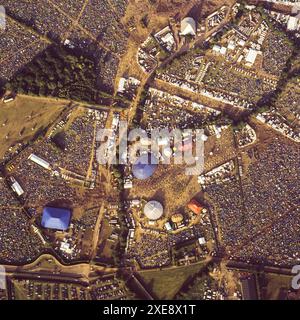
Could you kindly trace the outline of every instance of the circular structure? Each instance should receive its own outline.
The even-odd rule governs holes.
[[[150,220],[154,221],[159,219],[162,217],[163,213],[163,206],[157,201],[152,200],[147,203],[146,204],[144,208],[144,213],[146,217]]]
[[[182,214],[177,213],[177,214],[172,215],[171,219],[173,223],[180,224],[183,220],[184,219]]]
[[[181,35],[185,36],[189,35],[194,36],[196,35],[196,24],[195,20],[191,17],[185,17],[181,22]]]
[[[157,159],[153,154],[148,153],[143,155],[139,157],[135,163],[134,163],[132,172],[133,172],[134,177],[140,180],[144,180],[152,176],[156,169],[158,160]]]

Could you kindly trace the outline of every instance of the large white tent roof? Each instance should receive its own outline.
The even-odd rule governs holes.
[[[194,19],[190,17],[185,17],[181,22],[181,35],[190,35],[195,36],[196,34],[196,24]]]
[[[144,213],[149,220],[156,220],[160,219],[163,214],[163,206],[157,201],[152,200],[147,203],[146,204],[144,208]]]

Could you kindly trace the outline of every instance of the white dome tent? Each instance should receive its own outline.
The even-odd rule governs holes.
[[[181,22],[181,32],[180,34],[184,36],[190,35],[195,36],[196,34],[196,24],[195,20],[191,17],[185,17]]]
[[[144,208],[144,213],[147,218],[152,221],[156,221],[156,220],[160,219],[163,214],[163,206],[157,201],[152,200],[147,203],[146,204]]]

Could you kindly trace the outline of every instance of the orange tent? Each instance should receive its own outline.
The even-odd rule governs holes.
[[[203,208],[199,202],[194,199],[192,199],[188,204],[188,208],[194,213],[197,215],[198,215],[202,212]]]

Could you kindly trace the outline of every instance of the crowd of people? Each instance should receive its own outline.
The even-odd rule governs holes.
[[[28,218],[22,209],[18,208],[7,207],[0,209],[0,248],[0,262],[4,264],[7,263],[15,264],[22,263],[26,264],[37,257],[41,253],[43,248],[41,239],[37,235],[32,232]]]
[[[170,129],[175,128],[188,129],[197,128],[201,128],[203,125],[215,120],[220,113],[219,111],[210,108],[181,98],[155,89],[150,89],[147,96],[143,109],[144,111],[142,123],[150,129],[153,128],[165,128],[167,124]]]
[[[101,42],[113,52],[120,54],[124,53],[126,49],[128,35],[125,29],[120,22],[120,19],[124,13],[124,10],[126,6],[126,1],[123,5],[121,0],[118,1],[119,6],[112,7],[109,1],[105,0],[96,0],[94,1],[90,1],[85,8],[83,13],[79,21],[80,25],[93,34],[93,36],[100,40]]]
[[[171,264],[171,260],[168,243],[166,235],[162,235],[152,234],[148,232],[141,233],[141,240],[135,242],[130,248],[128,252],[128,257],[136,259],[139,263],[142,268],[160,267]]]
[[[84,180],[87,174],[88,169],[92,152],[94,134],[93,121],[93,116],[85,111],[83,115],[78,117],[71,123],[69,128],[62,133],[59,140],[59,146],[64,145],[64,151],[52,141],[42,138],[22,152],[13,162],[14,169],[11,173],[16,179],[24,190],[24,198],[30,206],[42,205],[48,202],[60,199],[67,199],[74,204],[79,202],[75,189],[71,187],[66,177],[58,176],[54,173],[59,171],[62,168],[68,171],[63,174]],[[50,164],[52,170],[47,170],[27,158],[33,153]]]
[[[72,17],[77,17],[80,13],[85,3],[85,0],[79,0],[75,1],[71,0],[63,0],[65,1],[57,0],[52,0],[52,4],[53,3],[60,9],[71,16]]]
[[[264,70],[273,75],[280,76],[285,67],[288,60],[292,53],[293,49],[291,44],[287,36],[277,30],[269,33],[265,41],[265,47],[263,51],[263,66]]]
[[[299,76],[295,82],[297,83],[293,83],[293,82],[285,87],[278,100],[276,101],[275,106],[279,113],[287,118],[290,118],[291,113],[298,121],[298,125],[300,122],[300,107],[299,109],[300,101],[300,95]]]
[[[256,103],[262,96],[271,92],[275,88],[273,83],[261,77],[255,76],[245,76],[239,69],[235,70],[228,65],[224,63],[214,63],[209,67],[208,71],[205,76],[203,81],[207,86],[212,88],[226,91],[232,94],[236,94],[244,98],[253,103]]]
[[[134,258],[139,264],[141,268],[152,268],[170,265],[172,261],[171,253],[173,248],[182,248],[195,242],[200,238],[204,238],[206,241],[213,240],[215,236],[209,216],[207,215],[198,223],[188,228],[184,228],[174,233],[170,233],[163,231],[152,229],[143,228],[140,239],[131,243],[126,257],[130,259]]]
[[[44,41],[40,40],[38,36],[32,32],[28,31],[25,27],[7,18],[6,23],[6,30],[0,30],[1,39],[0,40],[0,59],[1,63],[0,72],[0,79],[5,80],[9,80],[13,76],[15,72],[28,63],[32,60],[32,58],[45,49],[47,45]],[[23,48],[22,52],[19,48]]]
[[[47,35],[54,39],[61,39],[61,36],[71,27],[72,20],[56,8],[47,0],[32,1],[6,0],[5,3],[5,8],[7,13],[14,18],[21,21],[26,23],[27,25],[31,26],[41,34],[43,35]]]
[[[25,151],[27,152],[23,152],[18,160],[22,161],[15,168],[13,175],[21,186],[24,191],[24,195],[23,196],[28,206],[36,207],[37,206],[60,199],[68,199],[69,201],[76,202],[76,197],[74,189],[71,188],[65,180],[51,175],[50,171],[46,170],[28,159],[30,148]],[[47,150],[48,144],[44,144],[43,147],[38,149],[41,153],[36,152],[39,156],[43,156],[48,162],[50,158],[45,157],[45,155]],[[53,156],[51,160],[55,157]]]
[[[49,45],[40,38],[46,36],[58,43],[62,43],[72,49],[81,49],[84,54],[94,58],[97,66],[99,77],[99,84],[103,91],[113,91],[114,81],[119,63],[118,55],[124,54],[127,46],[128,32],[120,21],[124,15],[128,4],[128,0],[121,0],[113,1],[101,0],[91,1],[86,5],[84,0],[76,1],[60,1],[56,0],[52,2],[45,0],[28,2],[24,1],[8,0],[5,4],[5,10],[9,16],[16,20],[7,19],[7,25],[6,30],[1,31],[0,54],[2,45],[6,55],[11,50],[11,55],[1,63],[0,76],[3,80],[11,79],[14,74],[33,59],[36,55],[44,50]],[[78,26],[73,26],[73,20],[81,14]],[[32,28],[27,30],[22,24],[25,24]]]
[[[213,239],[213,231],[211,227],[211,225],[209,225],[203,226],[205,225],[199,223],[187,229],[185,229],[177,233],[169,234],[168,237],[169,246],[172,247],[172,246],[181,245],[192,240],[196,240],[205,235],[205,239]],[[207,221],[208,224],[211,224],[209,223],[211,222]]]
[[[159,73],[162,73],[166,75],[173,76],[178,77],[176,78],[186,79],[187,75],[191,74],[196,67],[198,66],[197,61],[197,59],[201,59],[204,57],[199,53],[195,51],[191,51],[173,59],[172,62],[165,67],[164,70],[159,70]]]
[[[275,140],[264,150],[258,153],[260,161],[252,161],[245,178],[240,182],[237,177],[233,180],[222,185],[210,185],[206,190],[213,201],[215,208],[215,213],[219,219],[223,244],[226,248],[229,255],[240,260],[259,262],[266,262],[285,265],[289,265],[298,261],[299,243],[299,234],[296,230],[299,226],[299,210],[297,206],[299,199],[299,189],[298,185],[299,175],[299,150],[294,146]]]
[[[0,263],[26,263],[38,256],[42,249],[42,243],[38,236],[32,232],[27,215],[14,195],[13,192],[1,177],[0,184]]]
[[[51,203],[56,203],[73,206],[82,204],[84,199],[78,195],[76,188],[70,184],[66,176],[62,173],[61,168],[74,172],[74,177],[81,177],[85,181],[93,150],[94,126],[95,120],[98,126],[105,125],[107,117],[101,118],[101,114],[87,109],[80,109],[82,111],[74,120],[66,121],[60,131],[59,146],[52,140],[56,133],[47,138],[41,138],[21,152],[8,166],[8,173],[20,186],[24,192],[18,199],[7,183],[3,177],[0,181],[0,230],[1,248],[0,260],[19,263],[30,261],[41,251],[43,246],[42,241],[33,231],[28,217],[22,207],[24,203],[28,209],[28,215],[35,216],[41,211],[36,209]],[[74,225],[74,230],[85,232],[89,229],[93,229],[98,215],[99,208],[91,208]],[[50,164],[49,170],[28,159],[32,153]]]
[[[72,123],[70,127],[66,132],[65,137],[66,141],[66,154],[62,157],[60,162],[60,166],[77,173],[81,175],[86,175],[88,168],[93,144],[94,134],[93,119],[88,115],[84,115],[84,116],[76,118]]]
[[[5,207],[18,207],[19,205],[19,203],[15,197],[14,198],[13,192],[8,186],[5,181],[4,178],[0,177],[0,208]]]

